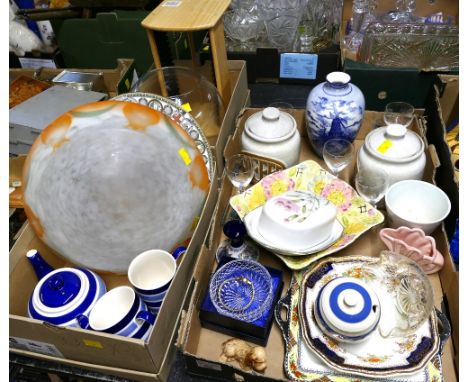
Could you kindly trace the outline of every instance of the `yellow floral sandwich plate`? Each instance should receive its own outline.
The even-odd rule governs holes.
[[[302,323],[299,317],[299,306],[301,302],[301,287],[306,271],[298,271],[293,273],[289,290],[278,303],[275,308],[275,319],[280,328],[285,344],[284,369],[288,379],[299,382],[315,382],[319,381],[334,382],[369,382],[378,380],[374,376],[368,377],[357,376],[353,373],[343,372],[329,366],[309,348],[304,339]],[[385,380],[395,382],[442,382],[442,367],[440,354],[436,354],[430,360],[425,367],[411,375],[384,378]],[[330,354],[334,354],[336,350],[340,345],[328,338],[324,338],[327,342],[324,348],[330,349]],[[371,364],[377,364],[382,360],[377,357],[373,358],[371,352],[366,355]],[[285,309],[287,314],[282,314]],[[411,342],[407,346],[412,347]],[[397,350],[401,349],[398,345]]]
[[[256,209],[261,209],[270,199],[291,191],[300,191],[312,193],[327,200],[336,207],[336,219],[344,230],[337,239],[330,237],[330,241],[325,248],[320,249],[314,248],[309,254],[303,253],[308,251],[283,251],[281,247],[278,251],[278,246],[264,245],[265,240],[256,242],[265,247],[281,259],[290,269],[299,270],[309,266],[312,262],[336,252],[348,246],[369,229],[383,222],[384,218],[383,214],[364,201],[351,186],[342,180],[330,174],[314,161],[308,160],[290,168],[276,172],[265,177],[259,182],[242,193],[234,196],[230,200],[230,205],[244,222],[250,221],[249,214],[260,214]],[[258,237],[252,230],[252,235]]]
[[[95,270],[125,274],[132,259],[149,248],[156,248],[172,251],[190,240],[211,186],[207,167],[192,138],[174,121],[162,113],[140,104],[116,101],[103,101],[80,106],[62,115],[44,130],[34,143],[25,162],[23,178],[25,210],[29,220],[37,235],[50,247],[74,264]]]
[[[412,375],[424,369],[429,361],[436,355],[439,350],[440,341],[437,329],[437,319],[434,308],[422,325],[412,333],[404,336],[388,336],[398,321],[396,317],[401,315],[397,302],[397,293],[394,274],[381,272],[375,272],[370,265],[380,267],[379,258],[368,257],[346,256],[348,257],[323,259],[315,264],[306,272],[302,281],[299,311],[299,318],[305,344],[320,360],[330,367],[341,372],[372,378],[388,378]],[[378,327],[362,341],[356,342],[346,342],[334,340],[322,331],[314,304],[320,297],[325,285],[330,285],[332,281],[344,277],[348,280],[357,279],[360,285],[364,284],[373,289],[378,298],[382,310]],[[330,306],[334,303],[333,294],[336,290],[337,312],[344,317],[344,312],[347,301],[341,302],[337,287],[329,298]],[[365,305],[360,312],[348,317],[355,319],[365,309]]]
[[[155,94],[149,93],[136,92],[132,93],[124,93],[112,98],[112,100],[128,102],[140,104],[151,108],[165,114],[182,127],[194,141],[203,158],[208,169],[208,173],[211,181],[213,176],[214,164],[214,159],[208,142],[202,129],[196,120],[191,116],[189,112],[185,110],[171,99]]]

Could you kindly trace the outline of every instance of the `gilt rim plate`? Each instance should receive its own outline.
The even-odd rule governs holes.
[[[299,317],[307,347],[327,365],[337,370],[365,377],[381,378],[410,375],[422,370],[427,364],[438,352],[440,339],[437,330],[437,321],[434,309],[426,323],[413,334],[404,337],[382,338],[377,330],[365,342],[353,344],[338,343],[327,336],[321,331],[315,320],[312,307],[321,287],[336,277],[343,276],[355,277],[365,281],[371,281],[372,275],[366,272],[364,265],[377,263],[380,258],[359,256],[351,256],[339,258],[328,258],[318,262],[306,272],[302,281],[299,308]],[[383,286],[378,291],[382,306],[386,304],[394,304],[391,300],[391,274],[377,281]]]
[[[210,146],[198,122],[186,111],[172,100],[156,94],[139,92],[135,92],[133,93],[124,93],[112,98],[112,100],[136,103],[146,106],[163,113],[179,124],[190,136],[194,140],[195,144],[202,155],[207,168],[210,180],[212,180],[214,175],[214,160]]]

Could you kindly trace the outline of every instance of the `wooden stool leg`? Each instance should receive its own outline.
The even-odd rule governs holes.
[[[224,27],[221,19],[214,27],[209,30],[210,43],[211,47],[212,55],[217,87],[220,94],[225,104],[228,106],[231,94],[231,87],[227,57],[224,36]]]
[[[161,63],[156,42],[154,35],[154,31],[148,29],[147,31],[147,35],[148,37],[151,50],[156,69],[160,69],[161,67]],[[160,70],[158,75],[160,84],[160,86],[162,93],[161,95],[164,97],[168,97],[168,93],[165,84],[164,76]]]
[[[187,32],[187,38],[191,55],[192,64],[194,68],[198,67],[199,65],[199,63],[197,57],[197,51],[195,45],[193,34],[193,32]]]

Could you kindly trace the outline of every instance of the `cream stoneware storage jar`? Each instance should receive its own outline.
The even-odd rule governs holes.
[[[244,151],[280,161],[288,168],[298,163],[300,151],[300,137],[295,119],[290,114],[273,107],[268,107],[263,110],[252,115],[247,119],[242,136],[242,149]]]
[[[425,145],[422,139],[415,133],[407,129],[404,125],[393,124],[387,126],[381,127],[372,131],[366,136],[365,141],[358,154],[358,166],[362,169],[374,169],[378,168],[382,169],[388,174],[389,180],[389,185],[402,180],[422,180],[426,162]]]

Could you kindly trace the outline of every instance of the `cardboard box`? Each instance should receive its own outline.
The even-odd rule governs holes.
[[[68,69],[74,71],[81,71],[95,73],[103,73],[105,87],[107,92],[111,98],[119,94],[128,92],[134,80],[136,80],[134,59],[121,58],[117,60],[117,67],[114,69]],[[35,69],[10,69],[9,73],[11,81],[21,75],[25,75],[33,78],[38,77],[38,79],[51,79],[62,72],[65,69],[60,69],[42,68],[41,70]]]
[[[438,73],[423,71],[416,68],[386,68],[363,63],[358,61],[355,53],[349,52],[342,43],[341,52],[343,70],[351,75],[351,82],[360,88],[366,96],[366,110],[383,111],[387,103],[395,101],[402,101],[410,103],[416,108],[423,108],[432,87],[438,80]],[[437,0],[429,2],[416,2],[416,8],[414,14],[418,16],[427,16],[441,11],[445,15],[452,15],[455,19],[455,23],[458,23],[459,13],[458,3],[450,0]],[[344,0],[343,7],[341,31],[342,41],[346,30],[346,26],[352,15],[352,0]],[[389,11],[395,8],[395,2],[391,0],[380,0],[375,12],[379,15]]]
[[[274,324],[266,347],[268,367],[263,375],[242,370],[235,362],[227,364],[219,361],[221,353],[221,344],[230,337],[201,327],[199,315],[199,307],[205,291],[208,285],[210,275],[214,268],[214,254],[219,244],[223,240],[222,225],[225,218],[228,204],[233,191],[230,181],[225,177],[222,183],[207,246],[203,247],[194,272],[195,285],[189,309],[184,315],[181,325],[178,343],[184,358],[187,369],[191,374],[221,379],[227,381],[255,381],[259,380],[270,381],[288,381],[283,368],[285,347],[279,326]],[[385,246],[378,238],[378,232],[374,230],[369,230],[351,245],[341,251],[336,255],[357,254],[363,254],[376,256]],[[324,163],[315,156],[307,139],[305,131],[304,110],[297,110],[294,114],[299,126],[302,137],[302,143],[300,161],[312,158],[325,167]],[[226,147],[225,154],[227,156],[240,151],[240,139],[245,120],[258,109],[244,109],[239,117],[236,132]],[[443,356],[443,373],[446,382],[452,382],[457,380],[453,360],[453,349],[449,339],[444,349]],[[288,290],[291,274],[281,261],[274,256],[262,252],[260,261],[265,264],[282,269],[284,282],[283,295]],[[434,173],[439,164],[435,148],[431,144],[426,148],[427,161],[424,178],[427,181],[433,181]],[[380,113],[366,112],[364,123],[355,142],[357,149],[362,144],[365,136],[371,129],[376,119],[381,117]],[[440,309],[445,285],[441,286],[441,281],[438,274],[429,276],[435,292],[435,304]],[[447,257],[448,251],[441,226],[433,234],[438,244],[438,249]],[[340,174],[348,183],[353,174],[354,163]],[[424,122],[422,118],[417,118],[412,128],[421,134],[424,130],[423,126]]]
[[[37,249],[48,263],[55,268],[73,266],[48,247],[37,237],[29,223],[11,250],[9,258],[9,282],[10,288],[9,315],[10,352],[19,350],[51,356],[60,359],[105,367],[124,369],[155,375],[160,373],[171,347],[174,334],[177,330],[181,310],[191,290],[190,285],[193,267],[206,236],[217,197],[218,190],[216,180],[212,184],[199,221],[187,250],[180,264],[162,305],[148,342],[140,340],[79,329],[59,327],[27,317],[27,302],[38,280],[25,255],[28,250],[33,248]],[[127,275],[98,274],[102,276],[108,290],[120,285],[129,285]]]
[[[452,238],[455,228],[456,221],[459,216],[459,186],[458,179],[455,175],[451,151],[446,140],[446,118],[454,110],[458,109],[458,77],[452,76],[444,78],[450,81],[446,85],[454,88],[445,88],[445,92],[441,95],[441,89],[435,85],[432,89],[431,96],[429,97],[426,107],[426,111],[427,129],[426,133],[428,141],[436,147],[440,162],[435,175],[435,183],[450,197],[452,208],[450,213],[444,222],[444,236],[438,244],[438,248],[443,245],[445,262],[444,267],[439,273],[444,291],[444,297],[451,320],[455,355],[454,359],[458,370],[459,338],[459,277],[458,266],[454,262],[450,252],[449,240]]]
[[[232,95],[228,105],[226,107],[224,116],[218,136],[214,145],[214,152],[217,165],[217,171],[218,177],[222,176],[224,169],[224,162],[223,151],[229,137],[235,130],[237,116],[242,109],[250,104],[249,92],[247,78],[247,69],[245,61],[239,60],[229,60],[228,62],[231,82]]]
[[[25,257],[26,250],[36,248],[55,267],[63,266],[65,262],[37,238],[28,224],[10,252],[10,337],[27,339],[30,345],[25,345],[24,341],[10,346],[10,351],[19,354],[36,359],[56,362],[67,367],[71,367],[141,381],[166,381],[176,349],[174,345],[182,312],[187,310],[194,283],[192,273],[198,254],[207,234],[213,211],[217,201],[218,181],[213,182],[199,222],[187,252],[180,266],[162,307],[148,343],[138,340],[77,329],[60,328],[26,317],[26,301],[38,280]],[[241,61],[229,61],[232,89],[232,96],[226,110],[220,133],[213,151],[218,154],[217,161],[224,169],[223,147],[235,128],[236,118],[240,110],[250,103],[245,63]],[[103,276],[108,288],[127,283],[126,277]]]

